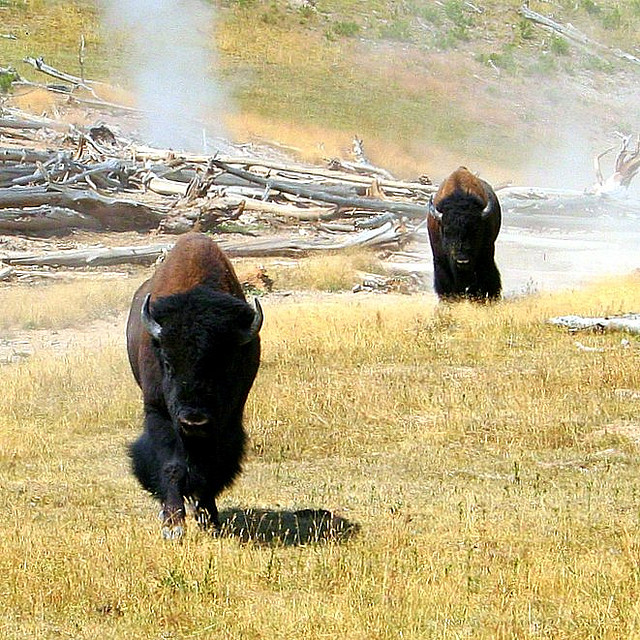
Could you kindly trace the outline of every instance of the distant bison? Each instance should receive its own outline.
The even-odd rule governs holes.
[[[244,405],[258,369],[260,357],[260,329],[264,318],[257,298],[253,309],[246,301],[230,261],[212,240],[200,233],[182,236],[152,277],[141,285],[134,296],[127,324],[127,348],[133,375],[141,388],[144,402],[144,431],[131,447],[133,471],[142,485],[162,503],[163,535],[168,538],[181,537],[185,520],[185,499],[193,503],[197,521],[204,527],[220,527],[215,498],[240,472],[246,438],[242,423]]]
[[[501,278],[494,259],[494,246],[501,224],[501,210],[497,197],[489,184],[475,176],[464,167],[459,167],[440,186],[430,203],[427,223],[434,264],[434,285],[436,292],[441,299],[495,300],[501,296]]]

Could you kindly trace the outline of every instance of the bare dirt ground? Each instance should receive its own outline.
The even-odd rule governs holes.
[[[89,350],[102,348],[107,345],[121,341],[124,349],[124,330],[126,319],[126,313],[104,320],[93,321],[86,325],[54,330],[46,329],[22,330],[12,330],[0,333],[0,365],[20,362],[36,354],[47,352],[51,353],[64,354],[73,349]]]

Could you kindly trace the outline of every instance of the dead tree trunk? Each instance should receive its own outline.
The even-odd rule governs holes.
[[[426,214],[426,205],[406,203],[359,197],[347,198],[328,193],[320,189],[294,183],[268,179],[240,169],[234,168],[214,158],[210,160],[211,164],[227,172],[270,189],[279,191],[312,200],[330,203],[335,205],[340,209],[358,209],[368,211],[389,212],[410,218],[424,218]]]
[[[369,247],[377,247],[401,244],[410,238],[411,234],[398,225],[389,222],[378,228],[357,233],[337,242],[325,240],[304,240],[297,238],[271,238],[232,243],[228,242],[219,242],[220,247],[231,257],[264,257],[275,256],[294,257],[322,251],[336,251],[358,246]],[[103,247],[53,252],[40,255],[15,255],[4,258],[4,262],[14,265],[82,267],[121,264],[151,264],[166,251],[172,247],[172,243],[165,244],[107,248]]]
[[[603,178],[600,161],[603,157],[613,151],[616,147],[612,147],[597,155],[594,159],[594,165],[596,173],[597,183],[594,191],[599,194],[605,194],[615,191],[620,188],[628,188],[632,180],[640,170],[640,135],[636,136],[634,144],[632,135],[625,136],[618,134],[621,139],[620,147],[614,163],[614,170],[611,176],[606,179]]]
[[[64,207],[46,206],[41,206],[33,208],[13,209],[0,209],[0,233],[17,234],[50,234],[67,233],[70,228],[80,228],[96,230],[101,227],[100,222],[92,217]]]
[[[48,189],[44,187],[11,187],[0,190],[0,209],[37,207],[41,206],[60,207],[73,210],[85,216],[90,216],[100,222],[100,228],[117,231],[146,230],[157,228],[161,218],[160,213],[146,205],[136,201],[107,198],[91,191],[78,191],[66,188],[54,189]]]
[[[586,49],[590,53],[597,56],[594,50],[612,55],[620,59],[640,65],[640,58],[616,48],[611,48],[593,40],[570,24],[564,25],[530,9],[527,5],[523,5],[520,10],[521,15],[525,18],[534,22],[560,35],[575,44],[577,44]]]

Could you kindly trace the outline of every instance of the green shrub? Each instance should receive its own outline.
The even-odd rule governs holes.
[[[519,36],[522,40],[530,40],[534,39],[535,35],[535,30],[533,25],[531,21],[522,19],[517,23],[517,28]]]
[[[286,20],[286,15],[276,3],[272,2],[270,6],[262,13],[261,18],[265,24],[270,25],[277,26],[283,24]]]
[[[620,10],[617,6],[607,10],[607,11],[602,14],[602,23],[605,29],[612,30],[616,30],[620,28],[622,24],[622,15]]]
[[[465,3],[461,0],[448,0],[444,5],[445,14],[455,25],[467,27],[471,26],[473,22],[465,8]]]
[[[438,25],[442,24],[442,17],[441,13],[438,8],[434,6],[430,3],[425,3],[425,6],[419,6],[414,9],[414,15],[419,18],[433,25]]]
[[[487,54],[481,53],[476,56],[477,61],[493,68],[497,68],[511,73],[515,73],[517,66],[513,53],[509,50],[506,50],[501,52],[494,52]]]
[[[399,41],[408,41],[411,37],[411,23],[407,18],[399,17],[390,20],[382,24],[379,31],[380,37],[384,39]]]
[[[564,56],[570,54],[570,46],[566,39],[559,36],[553,35],[550,42],[550,51],[557,55],[561,55]]]
[[[336,36],[341,37],[355,37],[360,33],[361,29],[359,24],[354,21],[340,21],[333,24],[331,30]]]
[[[0,72],[0,94],[5,94],[9,92],[12,88],[12,83],[18,79],[18,77],[16,73],[10,70],[7,72]]]
[[[529,68],[530,72],[537,75],[547,75],[557,70],[556,60],[545,52],[537,58]]]
[[[469,28],[473,26],[473,19],[467,11],[465,7],[465,3],[461,0],[447,0],[443,7],[446,16],[450,21],[453,24],[448,33],[449,38],[455,40],[464,41],[469,40]]]
[[[591,15],[595,15],[600,13],[601,9],[594,0],[581,0],[581,4],[585,11]]]
[[[598,71],[608,73],[612,73],[614,69],[614,65],[610,62],[598,56],[592,55],[586,55],[582,62],[583,68],[592,71]]]

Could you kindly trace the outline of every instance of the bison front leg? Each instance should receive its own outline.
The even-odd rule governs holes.
[[[145,418],[145,431],[133,444],[130,451],[134,473],[142,486],[161,502],[162,533],[165,538],[172,539],[181,537],[184,532],[185,514],[184,500],[187,472],[186,460],[181,442],[173,436],[173,428],[170,421],[155,412],[149,412]]]
[[[487,261],[486,266],[482,274],[481,283],[482,293],[488,300],[493,301],[497,300],[500,298],[502,286],[500,273],[493,259]]]
[[[446,259],[442,258],[436,258],[434,261],[434,288],[439,298],[444,299],[455,297],[458,293],[456,290],[455,282],[448,263]]]
[[[184,488],[186,480],[186,464],[181,460],[174,458],[163,465],[162,474],[164,489],[162,499],[162,534],[165,539],[178,539],[182,537],[184,533],[185,523]]]

